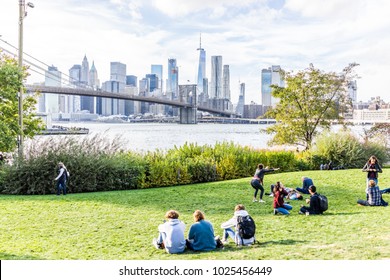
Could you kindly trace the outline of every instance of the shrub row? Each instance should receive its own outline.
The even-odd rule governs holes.
[[[122,190],[159,187],[225,180],[246,177],[253,175],[257,164],[262,163],[267,166],[274,167],[279,167],[284,171],[295,171],[299,165],[293,152],[258,150],[226,142],[218,143],[214,146],[191,144],[187,143],[180,147],[165,151],[158,150],[144,154],[125,151],[120,151],[120,143],[109,143],[102,137],[96,137],[90,140],[78,141],[71,137],[65,137],[60,143],[47,139],[39,143],[35,142],[28,148],[24,160],[11,166],[3,166],[0,174],[0,192],[8,194],[55,194],[55,178],[57,174],[57,163],[63,161],[71,174],[68,183],[68,191],[72,193],[115,190]]]

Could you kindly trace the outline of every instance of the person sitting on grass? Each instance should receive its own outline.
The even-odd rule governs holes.
[[[159,233],[158,238],[153,238],[153,245],[158,249],[165,249],[169,254],[181,253],[185,250],[186,242],[184,235],[185,225],[182,221],[179,220],[179,213],[174,210],[170,210],[166,212],[165,217],[168,221],[164,221],[164,223],[159,225],[158,228]]]
[[[229,236],[235,241],[236,245],[250,245],[254,243],[255,241],[255,237],[254,237],[247,239],[242,238],[237,235],[239,235],[236,229],[237,229],[237,220],[239,216],[240,216],[244,217],[249,215],[247,211],[245,210],[245,206],[241,204],[239,204],[235,206],[234,213],[233,217],[227,221],[223,223],[220,227],[224,229],[222,243],[227,245]]]
[[[191,225],[189,231],[188,235],[188,239],[186,240],[187,248],[196,251],[207,251],[214,250],[217,244],[214,235],[214,230],[212,225],[209,221],[205,220],[204,212],[197,210],[193,213],[193,216],[195,223]]]
[[[310,194],[308,188],[312,185],[314,185],[313,180],[311,178],[304,176],[300,179],[302,179],[302,188],[297,187],[296,190],[302,193],[306,194]]]
[[[289,210],[292,210],[293,207],[291,205],[284,203],[284,199],[288,194],[288,193],[281,182],[277,182],[273,189],[274,193],[274,202],[273,200],[274,213],[275,215],[279,213],[283,214],[284,215],[290,215]]]
[[[311,185],[308,189],[308,190],[310,194],[310,199],[306,199],[306,203],[309,204],[309,207],[302,205],[301,206],[301,210],[300,208],[299,214],[313,215],[322,214],[321,208],[320,205],[320,201],[318,196],[316,192],[316,187],[313,185]]]
[[[381,191],[377,185],[375,180],[370,180],[368,184],[367,195],[367,200],[362,200],[360,199],[357,201],[358,205],[367,206],[386,206],[389,204],[383,200]]]

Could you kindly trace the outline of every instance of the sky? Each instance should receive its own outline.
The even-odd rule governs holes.
[[[206,52],[206,76],[211,77],[211,55],[222,55],[224,64],[229,65],[232,102],[238,103],[239,83],[246,83],[246,104],[253,101],[261,105],[261,70],[277,64],[285,70],[294,72],[308,68],[311,63],[317,68],[327,72],[339,72],[350,63],[356,62],[360,65],[356,68],[358,101],[366,101],[378,95],[385,101],[390,102],[390,92],[388,84],[390,69],[390,1],[384,0],[196,0],[31,0],[35,7],[27,9],[27,16],[23,19],[23,51],[48,65],[54,65],[67,76],[73,64],[80,64],[86,54],[91,67],[93,60],[101,83],[110,79],[110,62],[118,61],[127,65],[127,75],[136,75],[139,79],[150,73],[152,64],[162,64],[164,84],[167,77],[168,58],[176,58],[179,69],[179,84],[196,83],[199,55],[199,39],[201,33],[202,45]],[[2,0],[0,8],[0,47],[11,49],[6,43],[18,46],[19,0]],[[28,83],[44,81],[44,76],[32,73]]]

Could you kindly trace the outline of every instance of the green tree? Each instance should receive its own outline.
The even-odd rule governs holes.
[[[0,151],[4,151],[9,152],[14,150],[17,146],[17,137],[20,133],[19,119],[18,114],[18,93],[28,75],[27,68],[23,67],[22,71],[18,68],[18,63],[15,58],[6,55],[0,52]],[[37,93],[33,94],[28,94],[24,95],[23,106],[23,130],[24,136],[31,138],[44,127],[40,118],[37,118],[34,112],[37,98]]]
[[[277,120],[277,123],[267,128],[266,132],[270,134],[274,134],[270,142],[272,144],[287,144],[300,146],[304,146],[306,150],[310,149],[314,139],[320,128],[325,129],[330,127],[332,121],[342,119],[343,113],[347,110],[350,100],[347,95],[347,88],[348,82],[354,78],[353,69],[357,64],[353,63],[344,68],[341,73],[329,72],[328,73],[315,68],[312,64],[307,69],[300,71],[295,74],[291,72],[282,72],[282,76],[286,83],[286,87],[281,87],[276,85],[272,85],[272,95],[277,98],[279,102],[276,107],[269,110],[266,115]]]

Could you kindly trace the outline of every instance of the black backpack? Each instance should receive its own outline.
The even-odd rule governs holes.
[[[321,212],[325,212],[328,208],[328,200],[326,196],[325,195],[317,194],[319,201],[320,208]]]
[[[250,215],[246,215],[248,216],[238,216],[237,219],[237,231],[240,237],[244,239],[248,239],[254,237],[256,229],[256,226],[254,221]]]

